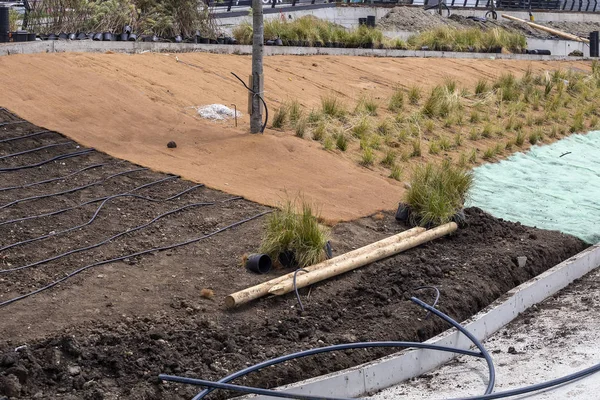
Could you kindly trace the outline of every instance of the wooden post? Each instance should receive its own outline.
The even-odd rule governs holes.
[[[331,266],[353,257],[399,242],[408,238],[419,234],[425,232],[425,228],[416,227],[360,248],[311,266],[305,268],[308,272]],[[233,307],[241,305],[264,296],[268,294],[271,287],[279,283],[287,280],[293,278],[294,272],[292,272],[274,279],[232,294],[225,299],[225,303],[227,307]]]
[[[253,92],[263,96],[262,90],[263,84],[263,63],[264,31],[263,8],[262,0],[252,0],[253,18],[253,40],[252,63],[252,78],[251,87]],[[262,105],[258,96],[253,95],[251,103],[252,107],[251,122],[251,133],[260,133],[263,121],[262,112]]]
[[[589,43],[589,39],[584,38],[574,35],[555,29],[547,27],[524,20],[519,18],[504,14],[500,15],[506,19],[517,22],[520,22],[528,25],[533,28],[550,33],[554,35],[562,37],[566,39],[585,43]]]
[[[457,229],[457,223],[450,222],[401,241],[381,248],[376,249],[372,252],[361,254],[357,257],[340,262],[325,268],[303,274],[298,274],[296,280],[296,286],[298,289],[321,281],[388,257],[453,232]],[[272,286],[268,294],[281,295],[294,291],[293,278]]]

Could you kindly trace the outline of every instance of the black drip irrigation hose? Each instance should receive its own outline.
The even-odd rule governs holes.
[[[435,308],[439,300],[440,296],[440,292],[438,288],[433,286],[419,286],[421,287],[414,288],[413,291],[416,291],[428,289],[433,290],[437,293],[435,297],[434,302],[431,306]],[[429,318],[431,314],[431,312],[427,311],[427,313],[425,317],[425,320]]]
[[[197,188],[205,186],[203,184],[199,184],[185,190],[167,198],[163,199],[155,199],[143,196],[132,194],[120,194],[111,196],[105,199],[96,210],[90,219],[90,220],[84,223],[61,231],[48,234],[14,243],[0,248],[0,252],[1,252],[14,247],[56,236],[76,230],[92,224],[97,217],[100,211],[102,210],[106,203],[116,198],[127,197],[132,197],[154,202],[160,202],[169,201],[181,196]]]
[[[78,174],[85,171],[96,168],[105,166],[107,164],[96,164],[89,166],[63,176],[48,179],[41,181],[31,183],[18,186],[0,188],[0,192],[5,191],[11,190],[22,189],[38,185],[66,179],[70,177]]]
[[[193,207],[206,206],[217,204],[214,202],[199,202],[186,205],[164,213],[159,215],[148,222],[118,233],[97,243],[87,246],[71,250],[58,255],[22,266],[9,269],[0,270],[0,274],[4,274],[30,268],[36,266],[50,262],[79,252],[91,250],[106,244],[118,238],[127,234],[132,233],[147,227],[152,224],[165,217]],[[236,200],[242,198],[237,196]],[[230,201],[233,199],[227,199]]]
[[[23,221],[51,216],[59,214],[79,208],[89,204],[95,203],[113,197],[117,197],[121,195],[125,195],[138,190],[166,181],[179,178],[178,176],[170,176],[142,185],[131,190],[127,192],[115,195],[98,198],[87,201],[74,206],[46,213],[29,216],[0,222],[0,226],[4,225]]]
[[[181,242],[170,245],[153,248],[97,262],[82,267],[66,275],[61,278],[31,292],[19,296],[0,303],[0,307],[3,307],[32,296],[49,289],[88,269],[126,259],[160,251],[168,250],[180,247],[198,242],[216,235],[222,232],[236,227],[245,223],[256,219],[272,212],[272,209],[255,215],[231,224],[205,235]]]
[[[265,120],[261,128],[261,133],[264,133],[268,120],[268,108],[266,103],[263,98],[260,94],[255,92],[249,87],[246,84],[240,77],[233,72],[230,73],[239,80],[249,92],[253,94],[253,96],[257,96],[262,102],[265,108]]]
[[[102,179],[85,185],[59,192],[35,196],[32,196],[15,200],[0,206],[0,210],[26,201],[29,201],[58,196],[72,193],[86,189],[103,183],[113,178],[136,172],[143,171],[147,170],[147,168],[136,168],[130,170],[119,172]]]
[[[26,165],[22,166],[5,168],[0,169],[0,172],[10,172],[15,171],[32,168],[44,165],[51,162],[55,161],[69,158],[76,157],[88,154],[94,151],[94,149],[87,149],[75,152],[63,154],[40,162],[35,164]]]
[[[8,125],[19,124],[23,123],[27,123],[29,121],[21,120],[18,120],[14,121],[9,121],[0,123],[0,127]]]
[[[296,295],[297,301],[300,308],[303,312],[305,311],[304,306],[301,300],[298,290],[296,282],[296,280],[298,272],[303,272],[308,273],[307,269],[302,268],[300,268],[294,271],[293,280],[293,285],[294,291]]]
[[[236,372],[216,382],[206,380],[161,374],[158,378],[164,381],[169,381],[206,387],[203,391],[196,395],[192,400],[200,400],[216,389],[231,390],[244,393],[261,395],[282,398],[289,398],[303,400],[356,400],[348,398],[340,398],[289,393],[268,389],[229,384],[228,382],[264,368],[301,358],[317,354],[343,350],[379,347],[396,347],[428,349],[472,356],[480,358],[486,358],[486,354],[482,352],[475,352],[451,347],[415,342],[362,342],[336,345],[306,350],[265,361]],[[460,398],[454,398],[448,400],[485,400],[511,397],[546,389],[574,381],[600,371],[600,363],[593,366],[569,375],[542,383],[495,393],[487,393],[490,388],[489,384],[486,390],[486,394],[482,395]],[[450,317],[413,296],[410,300],[449,323],[470,339],[476,346],[481,345],[468,331]],[[494,374],[493,365],[488,364],[490,379]],[[491,385],[493,390],[493,382],[489,380]]]
[[[43,130],[21,136],[3,139],[0,140],[0,143],[3,143],[18,140],[25,139],[31,137],[37,136],[46,133],[55,133],[55,132],[48,130]]]
[[[19,152],[6,155],[0,156],[0,160],[25,154],[26,154],[42,150],[50,148],[58,147],[67,145],[74,144],[73,142],[69,141],[67,142],[63,142],[51,144],[43,146],[36,148],[26,150]]]

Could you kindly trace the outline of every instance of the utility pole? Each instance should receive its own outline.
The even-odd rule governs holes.
[[[251,83],[252,91],[262,97],[264,84],[263,79],[263,56],[264,38],[263,9],[262,0],[252,0],[253,22],[253,40],[252,63],[252,79]],[[260,133],[263,121],[261,101],[257,95],[252,95],[251,102],[251,133]]]

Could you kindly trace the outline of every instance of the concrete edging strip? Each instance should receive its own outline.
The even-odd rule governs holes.
[[[282,387],[281,390],[311,395],[341,397],[358,397],[384,389],[437,368],[452,359],[455,355],[427,350],[406,350],[378,360],[352,368]],[[467,321],[462,323],[477,339],[484,340],[510,322],[527,309],[551,296],[594,269],[600,267],[600,242],[513,289]],[[452,329],[450,329],[427,341],[429,343],[463,349],[469,349],[472,345],[465,336]],[[276,399],[268,396],[256,396],[252,399]]]
[[[141,42],[119,42],[79,41],[64,41],[42,41],[4,44],[0,45],[0,56],[19,54],[78,52],[103,53],[107,51],[132,54],[147,52],[172,53],[201,52],[224,54],[251,55],[252,51],[251,45],[188,44]],[[410,57],[431,58],[492,59],[542,61],[558,61],[567,60],[571,61],[590,60],[595,59],[588,57],[551,56],[523,54],[477,53],[455,52],[379,49],[306,47],[264,46],[264,56],[287,55],[320,55],[343,56],[387,57],[398,58]]]

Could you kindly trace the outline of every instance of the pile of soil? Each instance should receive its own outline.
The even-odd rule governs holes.
[[[499,27],[509,31],[521,33],[528,37],[545,39],[556,38],[554,35],[538,30],[532,28],[525,24],[506,20],[500,18],[496,21],[489,19],[482,21],[471,19],[461,15],[451,14],[450,17],[442,16],[432,11],[426,11],[422,8],[410,7],[395,7],[377,23],[382,30],[416,32],[421,32],[442,26],[450,26],[456,28],[469,28],[474,27],[485,30]],[[550,27],[583,37],[589,37],[589,32],[600,30],[600,23],[596,22],[566,22],[562,21],[540,22],[535,21],[537,24]]]
[[[165,373],[215,379],[252,364],[279,355],[313,347],[347,342],[382,340],[425,340],[448,328],[440,319],[423,319],[424,312],[409,301],[415,287],[432,284],[441,290],[440,310],[462,321],[491,303],[508,290],[584,249],[586,245],[576,238],[556,232],[544,231],[493,218],[478,208],[466,209],[468,225],[454,234],[300,291],[306,310],[300,313],[293,295],[263,299],[236,310],[226,310],[221,302],[228,293],[264,281],[266,277],[249,274],[238,266],[241,255],[258,247],[264,221],[255,221],[193,245],[124,260],[82,274],[60,286],[0,309],[0,394],[10,398],[117,399],[189,399],[198,389],[159,382],[156,375]],[[184,212],[89,252],[83,252],[33,269],[0,276],[0,301],[27,291],[86,263],[195,237],[266,209],[257,204],[241,200]],[[27,248],[17,247],[1,253],[2,270],[81,246],[142,222],[176,205],[125,201],[109,205],[100,220],[72,234],[60,235]],[[353,366],[391,352],[381,349],[324,355],[268,369],[243,380],[245,384],[272,387]],[[122,192],[166,175],[143,171],[67,195],[29,201],[4,209],[0,220],[56,209],[102,195]],[[331,236],[336,255],[408,229],[395,221],[393,212],[387,212],[334,226]],[[100,162],[125,170],[136,166],[95,151],[91,156],[73,158],[29,169],[4,174],[6,185],[33,182]],[[56,229],[63,229],[85,220],[90,210],[79,209],[46,219],[1,226],[2,246]],[[54,133],[0,147],[0,156],[62,141],[66,138]],[[217,201],[231,196],[201,187],[175,200],[178,206],[194,201]],[[3,167],[30,164],[56,155],[57,149],[51,148],[4,162]],[[60,189],[43,186],[1,192],[3,202]],[[193,186],[190,182],[174,178],[172,187],[156,187],[143,194],[161,198]],[[104,176],[99,170],[89,170],[76,181],[56,181],[64,190]],[[25,124],[2,130],[2,137],[15,137],[39,128]],[[216,295],[200,297],[200,289],[209,287]],[[525,267],[519,267],[518,256],[527,256]],[[419,296],[427,301],[431,294],[418,291]],[[272,276],[287,272],[278,270]]]

